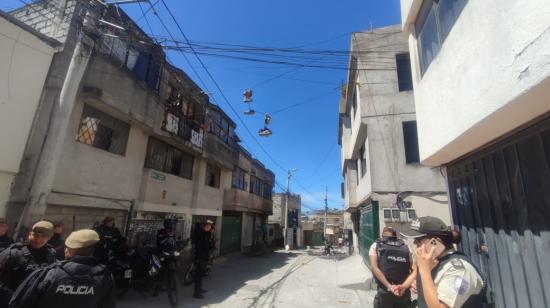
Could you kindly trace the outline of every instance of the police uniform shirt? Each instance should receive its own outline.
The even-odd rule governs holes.
[[[441,268],[438,272],[434,280],[437,290],[439,300],[451,307],[461,307],[471,295],[479,294],[483,287],[483,282],[476,270],[471,264],[460,259],[450,257],[452,258],[443,264]]]
[[[3,234],[5,235],[0,236],[0,252],[8,247],[12,244],[13,244],[13,240],[7,234]]]

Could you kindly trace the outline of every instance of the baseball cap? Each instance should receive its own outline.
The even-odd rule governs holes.
[[[208,219],[207,219],[205,223],[208,224],[214,224],[214,222],[212,220]]]
[[[450,233],[451,231],[450,227],[445,224],[442,220],[436,217],[428,216],[423,217],[419,217],[418,219],[411,222],[410,228],[403,230],[400,234],[408,238],[417,238],[426,236],[431,235],[445,235]]]
[[[32,232],[37,233],[48,236],[52,236],[54,232],[54,227],[52,223],[48,221],[42,220],[35,223],[32,227]]]
[[[98,234],[94,230],[88,229],[83,229],[76,231],[72,232],[67,238],[65,242],[66,247],[74,249],[80,248],[84,248],[96,244],[100,240]]]

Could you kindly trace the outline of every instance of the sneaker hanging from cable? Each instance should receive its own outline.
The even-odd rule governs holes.
[[[243,94],[243,102],[248,103],[252,102],[253,101],[252,96],[253,93],[251,89],[246,89]]]
[[[272,131],[268,128],[268,124],[269,125],[271,120],[271,116],[267,113],[265,114],[264,125],[265,123],[264,128],[260,129],[258,133],[260,137],[268,137],[272,135]]]

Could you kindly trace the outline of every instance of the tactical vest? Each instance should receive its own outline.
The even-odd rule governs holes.
[[[42,248],[46,251],[34,252],[36,253],[31,252],[27,245],[23,243],[15,243],[7,249],[15,249],[20,251],[21,253],[13,257],[20,258],[13,263],[17,264],[12,268],[11,284],[7,286],[14,290],[23,280],[35,270],[46,267],[55,262],[56,261],[55,254],[55,250],[48,244]]]
[[[392,284],[400,284],[406,280],[411,270],[410,252],[407,246],[401,239],[395,238],[386,238],[376,240],[377,250],[376,248],[377,254],[378,266],[388,281]],[[380,287],[385,289],[385,286],[376,278],[377,283]]]
[[[486,307],[491,302],[486,299],[487,289],[487,283],[484,277],[474,264],[470,260],[467,256],[459,252],[454,252],[443,257],[439,259],[439,262],[436,266],[431,272],[431,276],[435,281],[435,278],[444,265],[449,262],[453,259],[459,259],[464,261],[472,265],[475,269],[482,279],[483,283],[483,288],[479,294],[471,295],[465,303],[460,307],[465,308],[473,308]],[[426,308],[428,307],[424,297],[422,283],[421,278],[419,273],[417,276],[417,290],[418,298],[417,300],[418,308]]]

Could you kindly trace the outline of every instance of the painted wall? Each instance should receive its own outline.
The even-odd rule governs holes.
[[[0,148],[2,148],[2,155],[0,155],[0,217],[5,217],[5,204],[8,199],[14,175],[19,172],[20,164],[37,108],[47,74],[55,51],[54,48],[31,33],[0,16],[0,73],[2,82],[0,82]]]
[[[546,0],[518,1],[468,1],[462,12],[424,76],[420,76],[417,53],[417,42],[413,32],[417,10],[421,1],[401,0],[403,27],[408,31],[412,65],[415,84],[415,96],[419,135],[421,160],[426,164],[435,165],[445,164],[466,154],[550,110],[550,37],[550,2]]]

